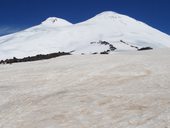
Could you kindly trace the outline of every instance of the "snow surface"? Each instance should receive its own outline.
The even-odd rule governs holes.
[[[100,40],[107,41],[117,48],[118,51],[131,50],[137,50],[131,47],[121,43],[120,40],[127,42],[132,45],[137,46],[140,48],[143,47],[161,48],[166,47],[170,47],[170,36],[155,29],[141,22],[127,16],[113,12],[108,11],[97,15],[89,20],[77,24],[73,24],[63,19],[54,17],[49,18],[43,22],[41,24],[20,32],[6,36],[0,37],[0,59],[4,59],[8,58],[17,57],[21,58],[22,57],[31,56],[39,54],[44,54],[61,51],[61,52],[65,52],[76,51],[73,53],[77,54],[86,53],[103,52],[104,50],[108,50],[108,46],[98,45],[91,45],[90,42],[97,42]]]
[[[51,17],[42,22],[42,25],[45,25],[49,27],[49,26],[54,27],[60,27],[72,25],[73,24],[63,19],[55,17]]]
[[[142,52],[130,51],[132,52],[122,52],[111,55],[76,55],[59,57],[54,59],[27,63],[23,63],[8,65],[0,65],[0,128],[169,128],[170,126],[170,49],[160,49],[162,50],[157,50]]]

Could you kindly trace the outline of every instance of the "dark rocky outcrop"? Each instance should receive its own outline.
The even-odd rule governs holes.
[[[117,49],[111,44],[109,44],[110,51],[115,51]]]
[[[139,48],[136,46],[130,44],[122,40],[120,40],[120,42],[130,46],[130,47],[134,48],[138,50]]]
[[[138,51],[149,50],[153,50],[153,48],[149,47],[144,47],[139,49],[138,50]]]
[[[41,54],[34,56],[30,56],[19,59],[15,57],[14,57],[11,59],[2,60],[1,59],[0,64],[9,64],[23,62],[36,61],[40,60],[49,59],[61,56],[66,55],[72,55],[68,52],[57,52],[59,53],[55,53],[47,54],[45,55]]]
[[[120,40],[120,42],[130,46],[131,47],[137,49],[139,51],[148,50],[152,50],[154,48],[148,47],[144,47],[140,48],[136,46],[129,44],[126,42],[122,40]]]
[[[107,51],[103,51],[105,52],[100,52],[100,54],[109,54],[109,52]]]
[[[100,53],[103,53],[113,51],[117,50],[116,49],[111,43],[104,41],[100,41],[98,42],[92,42],[89,44],[94,44],[107,45],[109,46],[109,49],[106,51]]]

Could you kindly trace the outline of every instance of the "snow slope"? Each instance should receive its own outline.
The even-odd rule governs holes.
[[[88,53],[100,52],[108,50],[108,46],[96,44],[89,44],[92,42],[97,42],[100,40],[107,41],[117,48],[117,51],[128,50],[137,50],[119,41],[122,40],[131,45],[137,46],[138,48],[145,47],[159,48],[166,47],[170,47],[170,36],[163,33],[141,22],[127,16],[113,12],[108,11],[97,15],[89,20],[77,24],[73,24],[63,19],[53,17],[49,18],[43,22],[41,24],[20,32],[5,36],[0,37],[0,59],[3,59],[15,57],[23,57],[35,55],[40,54],[44,54],[61,51],[66,52],[74,51],[75,54]]]
[[[170,126],[170,49],[161,49],[144,52],[136,52],[136,51],[116,53],[115,55],[84,55],[86,56],[76,55],[59,57],[54,59],[27,63],[23,63],[8,65],[0,65],[0,128],[169,128]]]

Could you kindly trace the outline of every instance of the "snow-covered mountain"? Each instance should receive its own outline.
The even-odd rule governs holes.
[[[137,50],[137,48],[148,47],[155,48],[170,47],[170,36],[155,29],[151,27],[144,23],[143,23],[125,15],[119,14],[114,12],[108,11],[97,15],[94,17],[86,21],[77,24],[73,24],[63,19],[54,17],[49,18],[41,23],[41,24],[19,32],[1,37],[0,38],[0,59],[12,58],[14,56],[19,58],[29,56],[40,54],[46,54],[60,51],[63,52],[68,52],[72,51],[73,54],[79,54],[83,53],[87,54],[91,53],[107,51],[113,52],[113,50],[110,50],[110,46],[111,46],[117,49],[115,51],[133,50]],[[101,43],[101,41],[107,41],[108,44]]]

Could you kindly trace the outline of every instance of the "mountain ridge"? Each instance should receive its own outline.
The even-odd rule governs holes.
[[[170,47],[170,36],[142,22],[125,15],[110,11],[105,11],[81,23],[73,24],[66,20],[60,18],[54,17],[50,17],[38,25],[16,33],[0,37],[0,59],[3,59],[15,57],[21,58],[19,57],[33,56],[39,54],[47,54],[55,52],[67,52],[74,51],[73,54],[87,54],[98,53],[103,52],[108,50],[109,46],[105,45],[100,45],[99,43],[95,43],[91,44],[91,42],[95,42],[104,41],[108,42],[117,49],[114,51],[119,51],[136,50],[134,47],[142,48],[144,47],[159,48]],[[127,43],[122,43],[121,40],[125,42]],[[113,51],[108,52],[113,54]],[[135,46],[131,48],[130,46]]]

